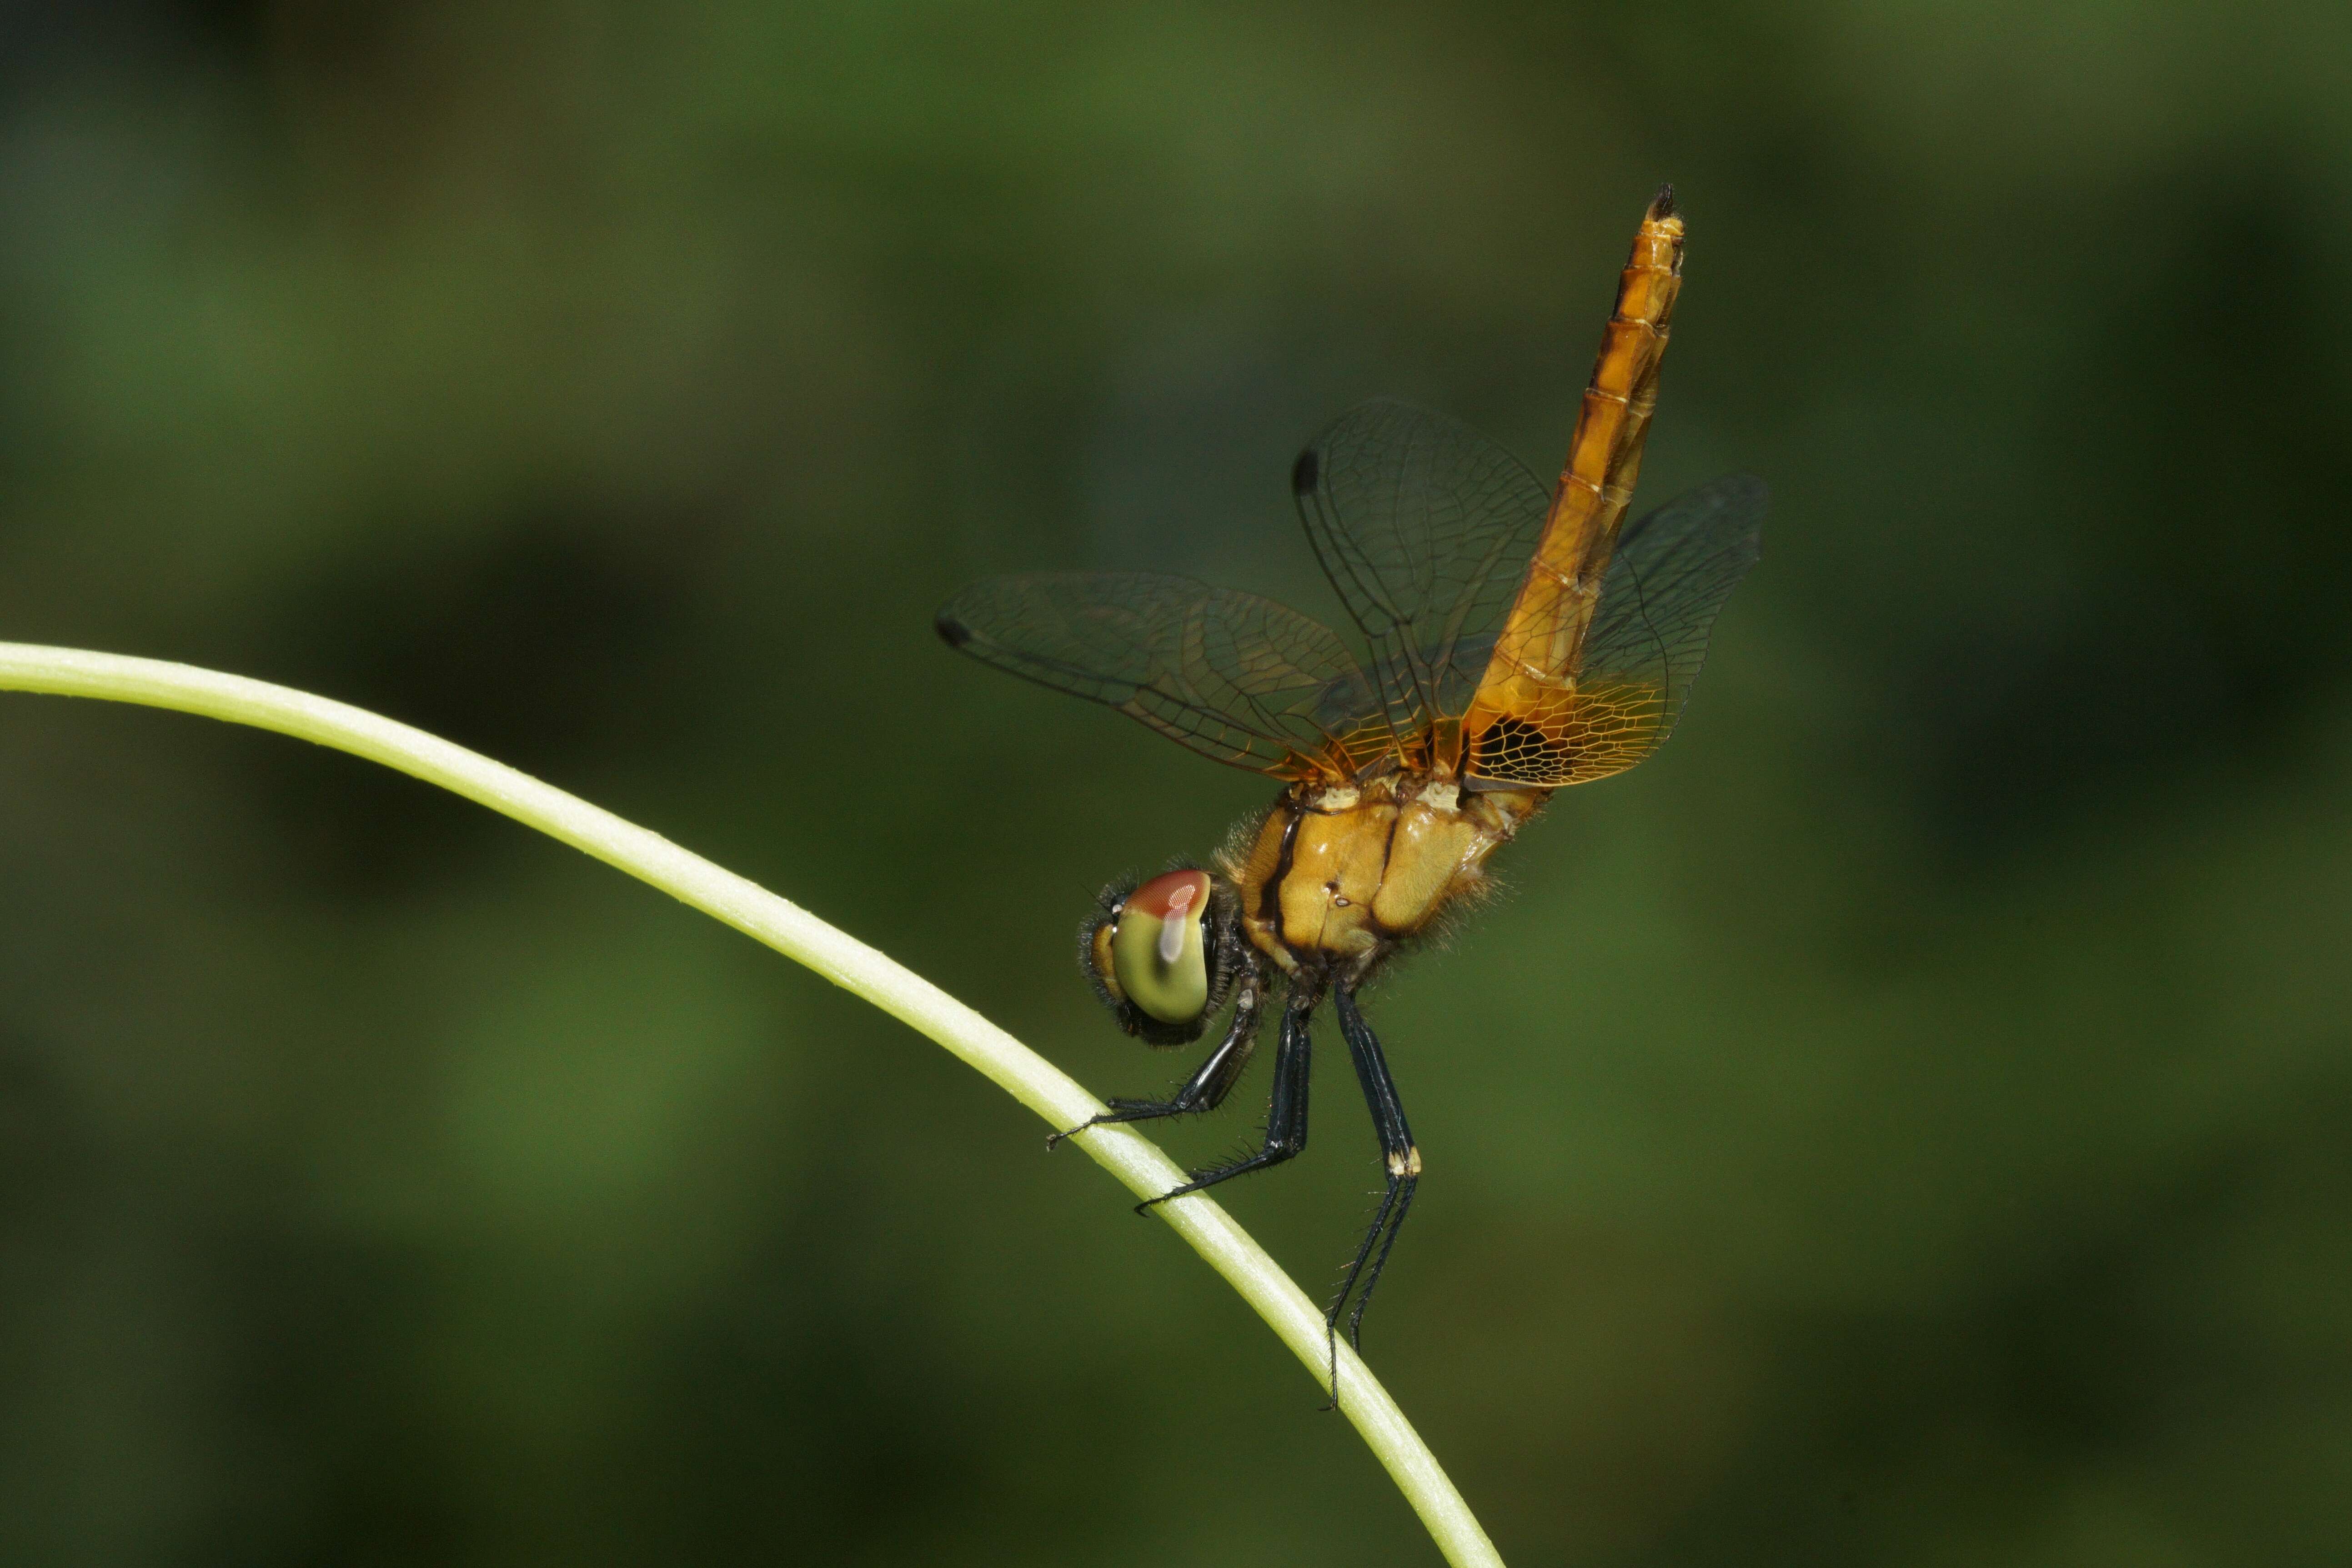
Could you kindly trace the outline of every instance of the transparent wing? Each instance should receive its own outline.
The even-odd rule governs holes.
[[[949,644],[991,666],[1124,711],[1158,731],[1214,760],[1287,778],[1352,773],[1362,760],[1353,749],[1386,743],[1377,713],[1346,712],[1346,693],[1367,686],[1360,666],[1330,628],[1269,600],[1170,575],[1120,573],[1032,574],[991,578],[964,589],[937,616],[936,627]]]
[[[1642,517],[1623,531],[1607,571],[1598,605],[1575,677],[1528,711],[1509,713],[1477,737],[1469,772],[1477,783],[1558,787],[1608,776],[1643,760],[1670,735],[1703,663],[1711,628],[1732,591],[1760,555],[1760,531],[1769,496],[1761,479],[1738,475],[1710,482]]]
[[[1370,690],[1397,742],[1404,745],[1441,718],[1459,716],[1467,707],[1484,667],[1485,652],[1469,658],[1464,650],[1482,638],[1486,648],[1507,614],[1549,510],[1549,490],[1518,460],[1474,430],[1444,416],[1405,404],[1377,400],[1348,412],[1302,453],[1293,470],[1293,487],[1303,524],[1327,575],[1371,646]]]

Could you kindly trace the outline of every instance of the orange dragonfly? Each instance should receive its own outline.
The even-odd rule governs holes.
[[[1759,554],[1767,489],[1751,477],[1720,479],[1620,528],[1637,476],[1679,282],[1685,229],[1667,186],[1643,216],[1556,490],[1466,426],[1406,405],[1375,401],[1346,414],[1296,460],[1292,486],[1309,542],[1370,648],[1366,663],[1325,625],[1256,595],[1149,573],[1052,574],[992,578],[967,588],[939,614],[936,629],[951,647],[1010,673],[1118,709],[1197,752],[1286,781],[1280,796],[1210,860],[1108,889],[1081,931],[1082,965],[1121,1028],[1156,1047],[1190,1044],[1230,1001],[1232,1017],[1208,1059],[1167,1100],[1118,1100],[1085,1127],[1209,1111],[1229,1096],[1252,1056],[1262,1014],[1282,994],[1265,1142],[1254,1154],[1204,1169],[1143,1207],[1290,1160],[1307,1144],[1311,1015],[1328,994],[1370,1110],[1387,1173],[1380,1206],[1326,1315],[1334,1344],[1343,1310],[1352,1345],[1423,1168],[1380,1044],[1360,1012],[1357,994],[1390,956],[1477,901],[1489,887],[1485,862],[1561,787],[1603,778],[1636,764],[1666,739],[1684,706],[1718,611]]]

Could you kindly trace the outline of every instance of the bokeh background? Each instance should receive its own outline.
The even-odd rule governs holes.
[[[951,657],[928,622],[959,584],[992,570],[1131,566],[1192,572],[1336,616],[1289,514],[1286,463],[1328,417],[1376,393],[1447,408],[1552,471],[1635,218],[1662,177],[1678,183],[1694,237],[1643,498],[1743,468],[1776,487],[1764,563],[1733,602],[1679,737],[1635,773],[1565,796],[1507,855],[1509,895],[1373,999],[1431,1172],[1365,1343],[1515,1563],[2328,1563],[2352,1557],[2352,14],[2337,3],[1160,5],[14,0],[0,8],[0,636],[174,658],[312,689],[414,721],[566,785],[762,880],[942,982],[1103,1093],[1156,1090],[1185,1068],[1116,1035],[1072,968],[1072,931],[1104,879],[1208,847],[1268,793],[1127,722]],[[344,757],[178,715],[17,696],[0,700],[0,1556],[19,1564],[1429,1563],[1435,1554],[1361,1445],[1234,1295],[1097,1170],[940,1049],[714,923],[478,809]],[[1337,1277],[1378,1180],[1355,1087],[1327,1052],[1312,1152],[1226,1198],[1310,1289]],[[1257,1125],[1264,1068],[1219,1120],[1168,1135],[1180,1160],[1221,1155]]]

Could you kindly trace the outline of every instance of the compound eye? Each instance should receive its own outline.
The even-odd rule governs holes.
[[[1204,871],[1188,870],[1164,874],[1136,888],[1118,912],[1108,942],[1116,988],[1145,1014],[1163,1023],[1178,1025],[1193,1023],[1207,1007],[1209,984],[1203,930],[1209,904],[1210,878]]]

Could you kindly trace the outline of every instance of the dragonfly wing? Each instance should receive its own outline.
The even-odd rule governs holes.
[[[1118,710],[1196,752],[1220,762],[1290,778],[1349,770],[1350,732],[1378,726],[1377,715],[1335,711],[1329,694],[1367,686],[1362,671],[1338,636],[1324,625],[1267,599],[1175,576],[1118,573],[1031,574],[992,578],[968,587],[938,614],[936,626],[948,644],[998,668]]]
[[[1549,490],[1517,459],[1476,432],[1447,417],[1402,403],[1377,400],[1348,412],[1302,453],[1293,470],[1293,487],[1303,524],[1324,571],[1371,646],[1370,683],[1395,741],[1405,744],[1436,719],[1461,714],[1473,694],[1486,658],[1464,658],[1464,646],[1484,636],[1487,644],[1507,613],[1549,507]]]
[[[1749,476],[1733,476],[1706,484],[1643,516],[1623,531],[1610,563],[1579,668],[1548,701],[1565,711],[1507,715],[1478,750],[1475,783],[1549,787],[1588,782],[1630,768],[1654,752],[1670,735],[1703,663],[1712,626],[1733,590],[1760,556],[1760,530],[1769,500],[1765,483]]]

